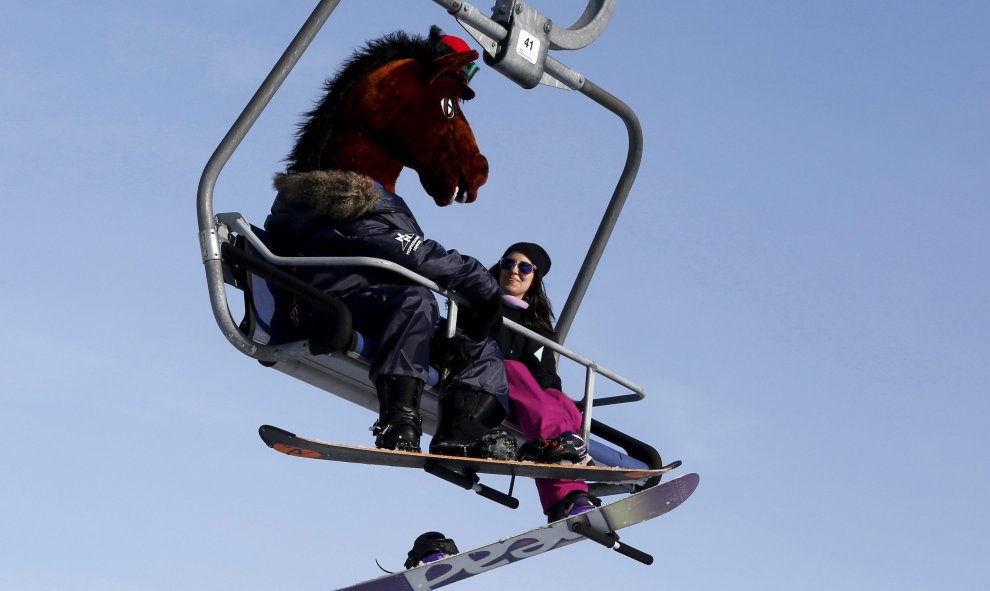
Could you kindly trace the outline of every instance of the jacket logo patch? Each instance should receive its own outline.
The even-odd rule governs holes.
[[[414,234],[404,233],[397,233],[395,239],[402,245],[401,250],[407,255],[415,252],[422,243],[422,239]]]

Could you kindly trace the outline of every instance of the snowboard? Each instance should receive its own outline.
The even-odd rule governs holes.
[[[340,589],[336,591],[410,591],[433,590],[506,565],[590,538],[648,564],[652,562],[652,556],[619,543],[615,531],[662,515],[682,504],[697,488],[700,478],[698,474],[691,473],[666,482],[588,512],[538,527],[523,533],[496,541],[490,544],[411,569],[390,574]]]
[[[266,425],[259,428],[260,437],[271,448],[288,455],[306,458],[397,467],[427,469],[437,466],[462,474],[488,474],[551,479],[580,480],[592,482],[631,482],[642,481],[668,472],[679,466],[680,461],[658,469],[636,469],[599,466],[578,466],[469,458],[380,449],[361,446],[332,443],[302,437],[276,427]]]

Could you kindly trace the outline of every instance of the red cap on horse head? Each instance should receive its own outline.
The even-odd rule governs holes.
[[[478,54],[461,38],[443,34],[435,25],[426,38],[396,32],[370,42],[347,60],[335,77],[326,82],[324,96],[301,124],[295,145],[288,159],[287,173],[296,173],[331,169],[355,172],[371,178],[393,192],[399,174],[404,167],[416,170],[423,187],[439,206],[446,206],[455,200],[468,203],[475,201],[479,187],[487,181],[488,161],[480,152],[473,133],[461,108],[461,101],[473,98],[475,93],[468,84],[477,69]]]

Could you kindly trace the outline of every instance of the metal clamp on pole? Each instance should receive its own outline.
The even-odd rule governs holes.
[[[505,26],[508,31],[507,37],[499,42],[493,56],[487,52],[483,54],[484,62],[524,88],[529,89],[536,87],[543,78],[546,59],[550,48],[549,35],[553,25],[549,19],[527,4],[518,0],[497,0],[493,10],[493,20]]]

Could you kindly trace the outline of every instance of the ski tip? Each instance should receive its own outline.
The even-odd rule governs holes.
[[[678,485],[684,493],[685,497],[691,495],[697,488],[700,482],[700,475],[696,473],[689,473],[668,482],[671,483],[677,482]]]
[[[269,425],[261,425],[258,430],[261,437],[267,440],[273,436],[284,438],[288,437],[293,438],[297,437],[295,434],[280,428]]]
[[[258,430],[259,435],[263,442],[270,447],[273,447],[278,444],[291,440],[296,439],[296,435],[288,431],[269,425],[261,425]]]

